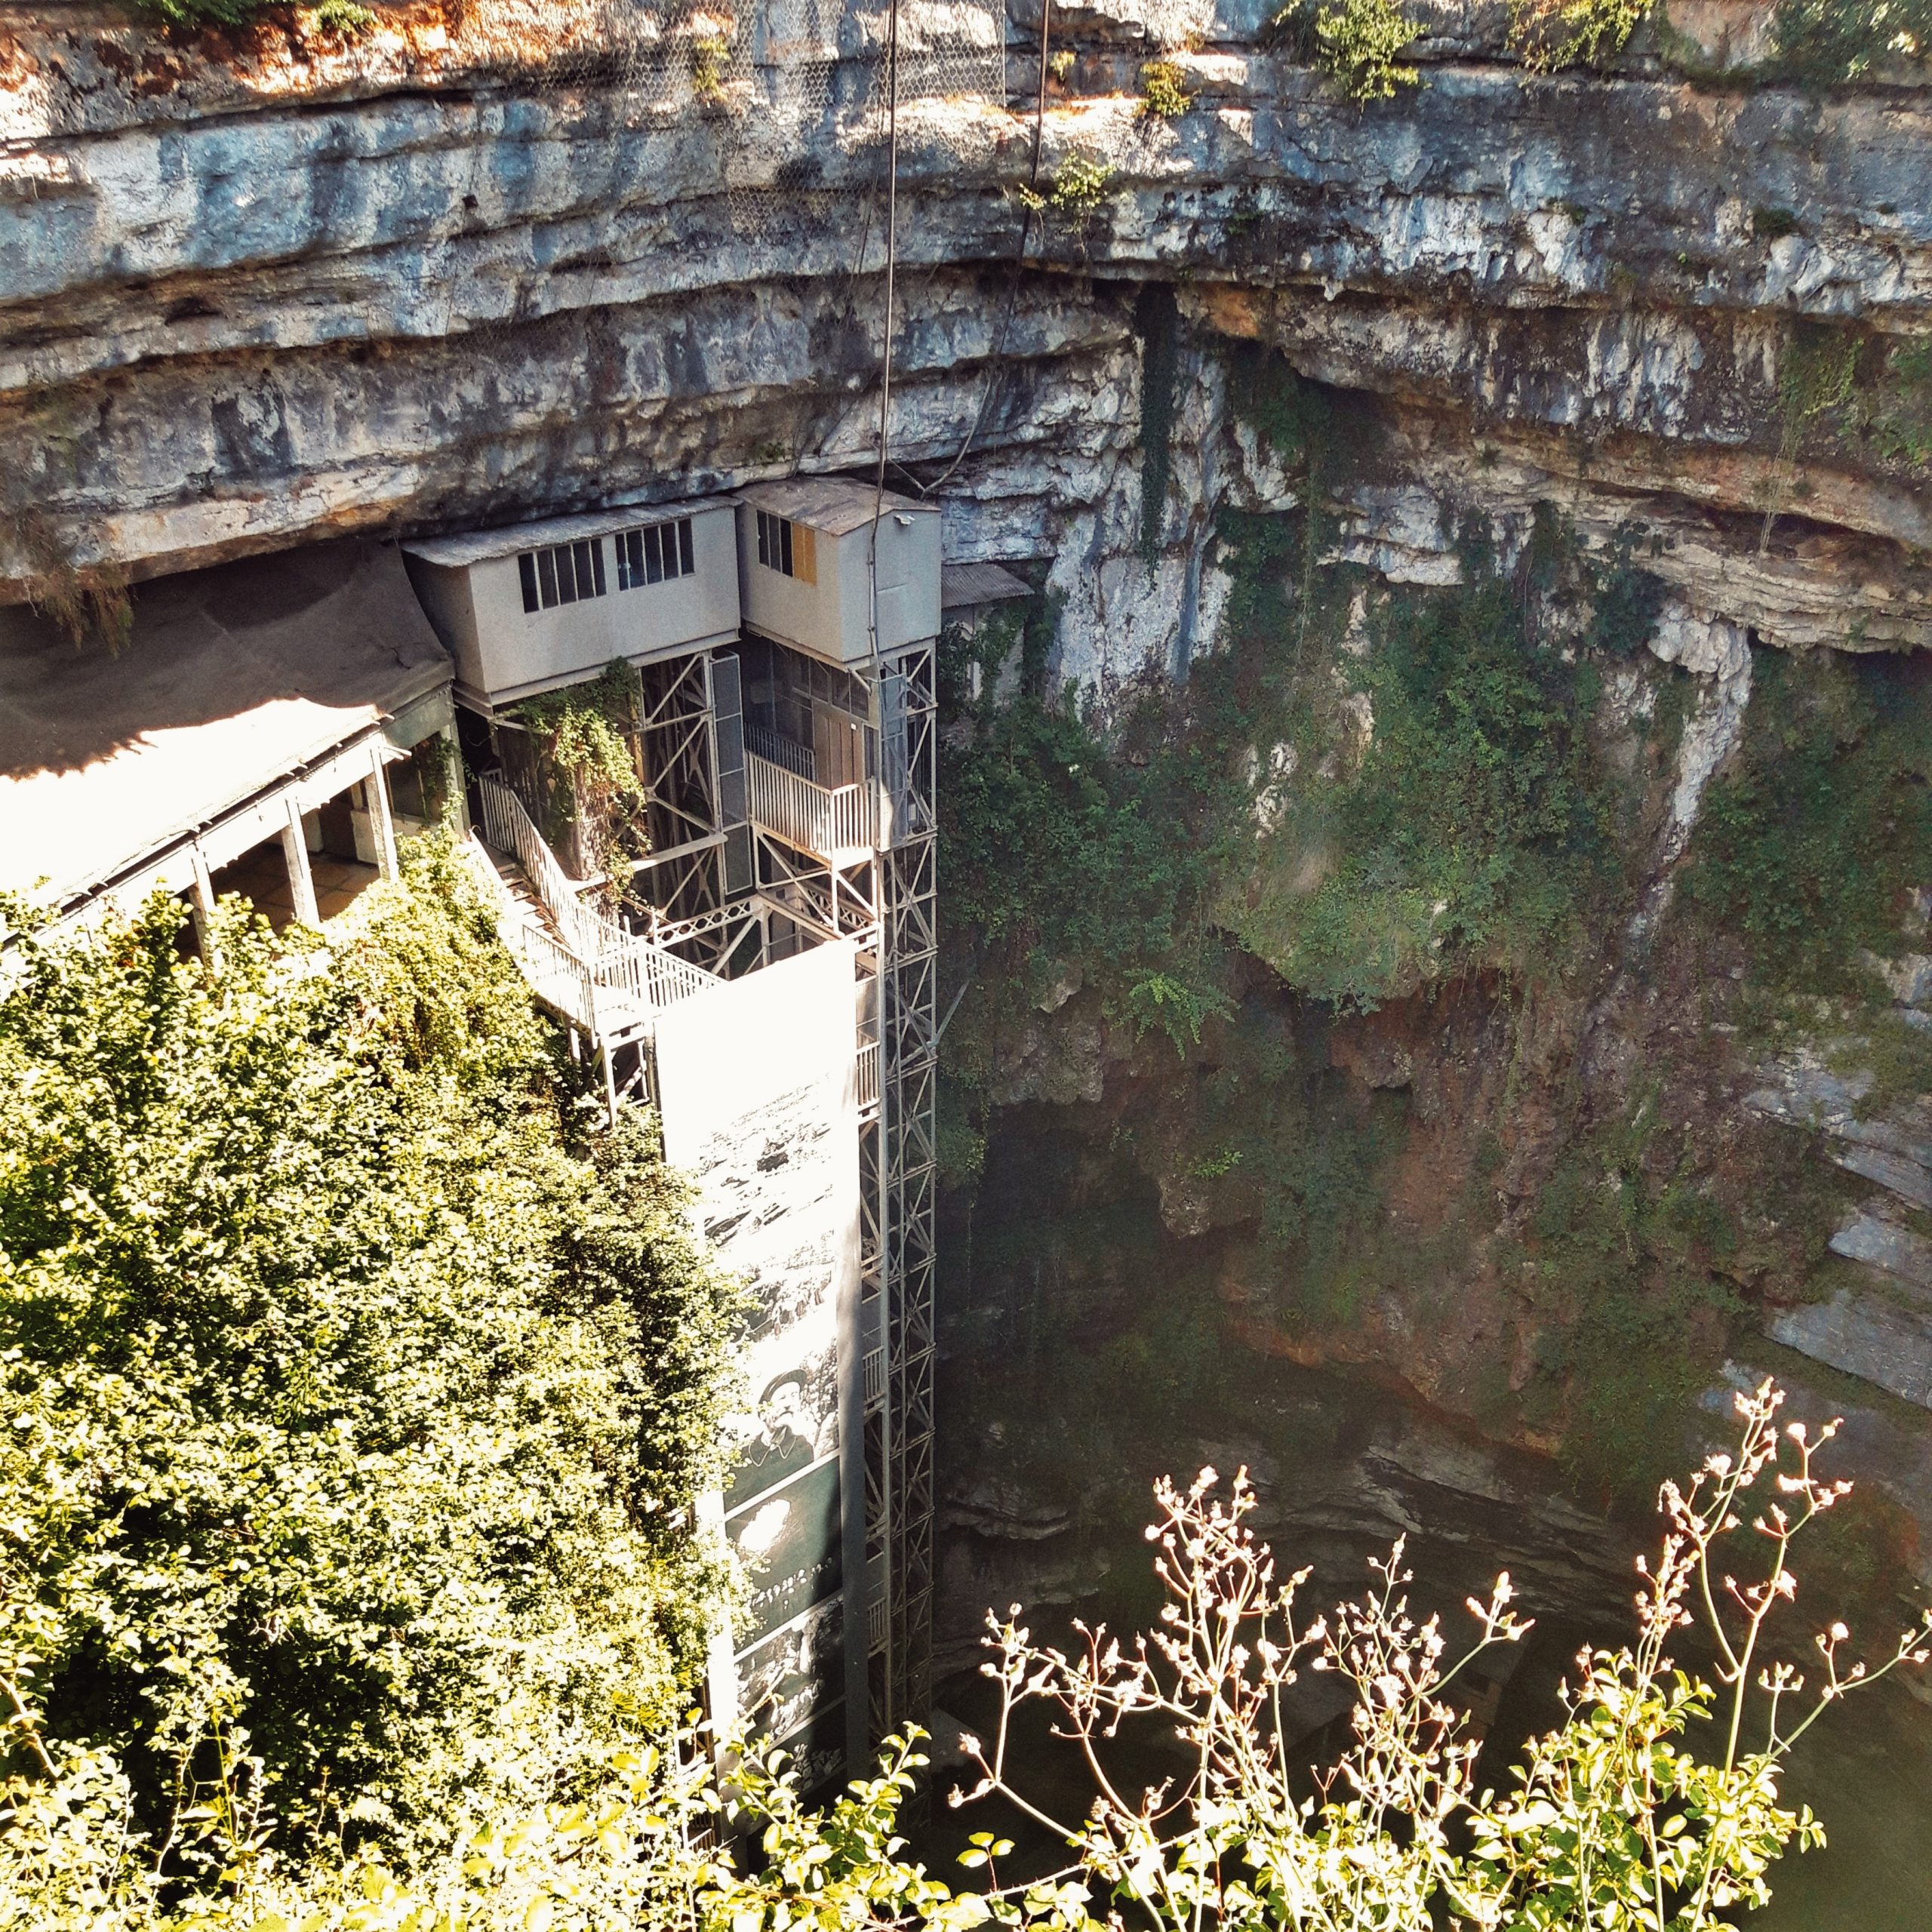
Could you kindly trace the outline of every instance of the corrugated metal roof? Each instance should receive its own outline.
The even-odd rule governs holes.
[[[943,608],[952,609],[1032,596],[1031,587],[1003,566],[993,561],[942,565],[941,601]]]
[[[408,552],[431,563],[447,567],[463,567],[531,550],[672,521],[703,512],[731,508],[738,500],[735,495],[720,495],[663,505],[638,505],[548,519],[491,530],[411,540],[401,546]]]
[[[453,666],[428,625],[397,552],[368,540],[348,540],[150,580],[134,589],[132,637],[118,656],[96,644],[78,649],[56,626],[20,606],[0,610],[0,889],[42,890],[61,903],[178,844],[241,802],[320,760],[452,678]]]
[[[881,504],[874,485],[845,477],[801,477],[747,485],[740,492],[743,499],[758,508],[829,535],[843,536],[870,524],[878,509],[885,515],[937,515],[937,508],[886,491]]]

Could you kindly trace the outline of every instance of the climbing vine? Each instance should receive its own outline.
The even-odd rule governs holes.
[[[531,699],[518,707],[517,715],[536,743],[555,831],[575,829],[580,862],[590,872],[613,875],[624,857],[641,856],[649,847],[636,738],[640,718],[641,684],[637,669],[620,659],[611,664],[597,679]]]
[[[688,1531],[695,1496],[716,1479],[737,1300],[698,1254],[647,1118],[587,1134],[561,1055],[446,840],[407,841],[402,881],[373,885],[320,942],[278,940],[232,900],[217,912],[220,975],[177,949],[181,905],[159,895],[137,917],[58,934],[23,904],[3,903],[13,969],[0,995],[0,1604],[12,1645],[20,1604],[29,1603],[48,1736],[118,1753],[135,1820],[155,1828],[210,1771],[218,1737],[246,1738],[263,1853],[446,1844],[469,1806],[558,1795],[632,1713],[670,1718],[694,1679],[718,1577]],[[171,1886],[193,1875],[192,1835],[155,1855]]]

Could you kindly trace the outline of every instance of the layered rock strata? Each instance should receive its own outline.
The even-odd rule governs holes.
[[[1798,324],[1874,358],[1932,319],[1932,117],[1909,90],[1830,95],[1691,82],[1638,57],[1616,76],[1533,78],[1500,54],[1502,9],[1448,10],[1432,20],[1426,86],[1364,109],[1269,44],[1267,11],[1245,0],[1162,11],[1121,2],[1062,16],[1078,60],[1041,117],[1044,179],[1076,157],[1107,171],[1097,206],[1024,222],[1017,192],[1032,171],[1032,101],[915,101],[902,124],[896,456],[942,483],[958,555],[1078,556],[1081,577],[1139,552],[1139,351],[1130,282],[1171,282],[1195,340],[1260,340],[1312,377],[1384,398],[1392,435],[1379,478],[1359,488],[1355,552],[1401,577],[1453,569],[1450,532],[1467,509],[1559,503],[1595,539],[1641,524],[1691,604],[1789,645],[1917,645],[1932,633],[1925,501],[1909,464],[1783,408]],[[835,109],[775,129],[731,91],[701,100],[672,40],[640,47],[617,14],[411,5],[350,48],[279,16],[250,35],[166,38],[103,7],[68,4],[0,13],[0,438],[11,452],[5,509],[34,518],[35,550],[12,545],[11,595],[51,551],[82,568],[112,560],[138,577],[356,528],[417,531],[723,485],[790,468],[850,466],[873,448],[881,331],[876,131]],[[1247,467],[1211,388],[1180,413],[1155,586],[1111,623],[1077,598],[1064,644],[1069,675],[1103,681],[1169,658],[1176,623],[1205,635],[1203,490]],[[1173,45],[1195,103],[1171,122],[1145,115],[1130,89],[1139,57]],[[860,75],[878,23],[861,14],[851,65]],[[1017,88],[1034,20],[1011,24]]]

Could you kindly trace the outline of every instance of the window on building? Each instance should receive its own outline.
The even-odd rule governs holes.
[[[520,554],[518,561],[524,609],[528,614],[605,595],[607,590],[602,540],[593,538]]]
[[[807,583],[816,583],[815,533],[808,527],[761,510],[756,512],[758,561],[766,567]]]
[[[620,534],[615,539],[619,589],[632,589],[693,574],[694,569],[691,521],[688,518]]]

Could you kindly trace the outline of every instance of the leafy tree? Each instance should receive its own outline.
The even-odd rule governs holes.
[[[540,1800],[596,1759],[620,1710],[669,1715],[699,1654],[703,1607],[715,1585],[683,1515],[710,1476],[731,1337],[732,1295],[701,1258],[644,1120],[588,1132],[551,1038],[448,848],[416,844],[404,883],[376,886],[328,935],[278,940],[232,903],[212,922],[217,974],[181,956],[174,902],[69,937],[14,903],[0,1017],[0,1580],[43,1661],[47,1737],[112,1750],[135,1817],[162,1820],[207,1770],[214,1739],[248,1752],[277,1842],[383,1834],[404,1844],[447,1835],[466,1804]]]

